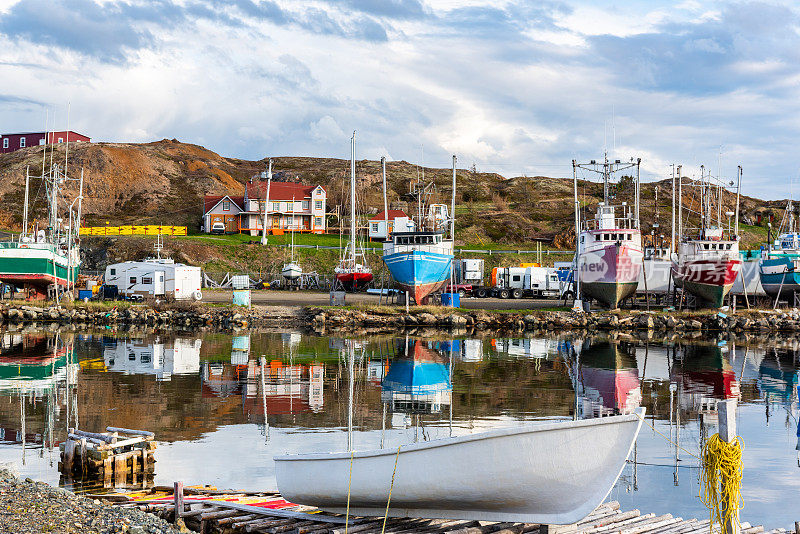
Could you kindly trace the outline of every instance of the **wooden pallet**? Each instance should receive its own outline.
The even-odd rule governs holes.
[[[241,493],[219,492],[202,488],[185,488],[183,499],[177,499],[163,487],[156,487],[148,500],[148,493],[130,495],[95,495],[91,497],[108,500],[117,506],[135,507],[170,521],[175,521],[176,501],[181,512],[180,519],[191,529],[202,534],[238,532],[247,533],[344,534],[347,521],[347,534],[381,532],[384,518],[346,516],[322,512],[314,508],[287,503],[276,493]],[[671,515],[642,514],[639,510],[621,511],[619,502],[611,501],[601,505],[585,519],[577,524],[561,526],[500,522],[407,518],[388,518],[385,529],[386,533],[482,534],[486,533],[505,534],[535,533],[544,534],[703,534],[709,532],[709,520],[675,518]],[[742,534],[757,534],[765,532],[763,527],[744,522],[742,526]],[[786,529],[776,529],[765,534],[790,534]]]

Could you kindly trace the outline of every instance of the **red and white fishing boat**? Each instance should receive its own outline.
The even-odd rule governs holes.
[[[574,177],[576,232],[578,236],[576,259],[578,299],[591,298],[611,309],[617,308],[620,302],[636,292],[643,260],[643,253],[639,217],[639,159],[624,163],[619,160],[611,162],[606,157],[603,163],[579,164],[573,161]],[[577,169],[589,170],[603,175],[604,191],[604,201],[599,204],[594,218],[581,221],[580,216],[577,180]],[[610,180],[615,172],[636,168],[635,203],[633,209],[624,202],[618,206],[611,205],[612,197],[610,193]],[[621,217],[617,217],[619,209]]]
[[[355,292],[365,289],[373,280],[372,270],[366,264],[363,245],[358,237],[357,222],[358,218],[356,196],[355,157],[355,131],[351,140],[351,152],[350,217],[350,241],[344,250],[338,266],[334,270],[336,285],[347,291]]]
[[[712,228],[705,230],[697,239],[688,239],[679,243],[678,255],[673,255],[672,264],[672,273],[675,285],[682,288],[702,300],[705,305],[717,308],[722,306],[724,298],[730,291],[742,268],[738,237],[724,239],[722,228]]]
[[[677,245],[677,253],[672,255],[672,275],[675,286],[690,293],[700,300],[700,304],[708,307],[719,308],[742,270],[743,262],[739,253],[738,220],[733,228],[723,228],[721,223],[722,215],[722,184],[711,185],[711,176],[704,176],[702,166],[700,183],[690,182],[690,186],[700,188],[699,210],[686,209],[699,215],[701,223],[699,228],[684,236],[682,225],[683,198],[682,191],[683,179],[679,176],[678,196],[679,200],[679,237]],[[740,171],[736,199],[736,219],[738,219],[739,188],[741,179]],[[711,225],[716,210],[717,226]],[[728,217],[734,216],[734,212],[725,212]]]

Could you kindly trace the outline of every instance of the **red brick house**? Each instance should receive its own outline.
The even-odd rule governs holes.
[[[0,134],[0,153],[9,153],[23,148],[45,144],[45,138],[49,144],[69,142],[71,143],[80,142],[92,142],[89,137],[73,131],[58,131],[56,132],[38,132],[16,133],[8,133]]]

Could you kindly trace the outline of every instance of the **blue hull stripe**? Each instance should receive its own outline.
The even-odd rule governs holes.
[[[412,287],[428,284],[435,284],[449,279],[453,256],[424,251],[415,251],[411,252],[402,252],[384,256],[383,260],[395,281],[403,286]]]

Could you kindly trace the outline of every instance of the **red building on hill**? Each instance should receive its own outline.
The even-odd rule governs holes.
[[[92,142],[89,137],[73,131],[59,131],[55,132],[38,132],[16,133],[8,133],[0,134],[0,153],[9,153],[23,148],[45,144],[45,139],[48,139],[48,144],[70,142]]]

